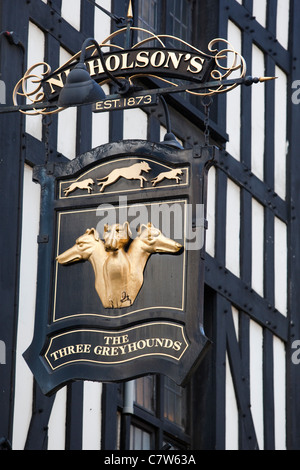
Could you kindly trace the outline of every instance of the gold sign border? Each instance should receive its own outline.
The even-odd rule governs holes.
[[[187,209],[188,199],[176,199],[174,200],[168,200],[160,202],[146,203],[144,204],[147,206],[162,204],[174,204],[179,203],[184,204],[184,215],[183,222],[184,226],[183,257],[183,271],[182,294],[182,304],[180,308],[163,306],[147,307],[129,312],[119,315],[105,315],[98,313],[85,313],[69,315],[56,319],[56,301],[58,269],[58,263],[56,260],[55,273],[55,285],[53,299],[53,304],[52,323],[56,323],[63,320],[76,317],[91,316],[114,319],[123,318],[129,315],[148,310],[162,309],[174,310],[184,312],[186,277],[186,238],[187,216]],[[97,208],[92,209],[88,209],[67,211],[59,211],[58,214],[57,237],[56,258],[59,254],[60,248],[59,249],[61,216],[74,213],[96,212]],[[129,208],[131,205],[120,206],[120,209]]]
[[[177,187],[188,186],[190,181],[189,167],[184,167],[179,169],[186,171],[186,183],[177,183],[168,185],[164,184],[156,186],[150,186],[142,188],[138,187],[133,189],[115,190],[108,190],[102,193],[99,191],[94,193],[88,194],[84,193],[84,194],[65,196],[62,196],[63,192],[62,185],[65,184],[71,184],[80,181],[87,175],[92,171],[107,165],[111,165],[113,163],[122,162],[132,160],[132,161],[139,160],[148,162],[153,163],[156,165],[161,166],[171,171],[173,168],[167,165],[151,160],[151,159],[138,156],[136,157],[128,157],[124,156],[124,158],[103,163],[95,167],[88,170],[79,176],[77,179],[60,181],[59,186],[59,193],[58,200],[64,200],[73,198],[88,197],[93,197],[97,196],[100,197],[109,194],[116,194],[127,193],[137,191],[154,190],[173,187]]]
[[[119,330],[118,332],[114,331],[98,329],[79,329],[68,331],[52,337],[49,344],[47,350],[43,356],[49,365],[52,371],[56,370],[69,364],[72,364],[78,362],[93,363],[110,366],[132,361],[139,359],[143,357],[156,356],[162,356],[169,357],[178,362],[180,361],[183,355],[189,346],[189,344],[186,338],[183,326],[170,322],[152,322],[125,329]],[[177,358],[168,354],[164,353],[142,354],[139,356],[132,358],[114,362],[109,362],[97,361],[89,359],[75,359],[75,360],[66,362],[56,367],[52,367],[47,355],[51,347],[53,340],[60,337],[65,336],[69,334],[80,332],[94,332],[104,333],[112,335],[122,335],[126,332],[141,328],[144,328],[153,325],[157,325],[155,326],[164,325],[171,326],[180,329],[182,334],[183,339],[185,343],[185,347],[181,355]]]

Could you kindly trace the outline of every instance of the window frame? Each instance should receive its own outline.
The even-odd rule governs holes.
[[[146,409],[141,405],[134,403],[134,411],[133,415],[125,415],[122,413],[123,405],[124,383],[118,387],[118,397],[117,402],[118,410],[121,414],[121,421],[120,438],[115,440],[120,443],[120,450],[130,450],[130,437],[131,425],[136,426],[152,435],[151,443],[154,447],[150,450],[161,449],[166,441],[170,443],[174,448],[182,450],[188,450],[191,445],[191,438],[189,432],[191,428],[189,406],[190,387],[187,385],[186,408],[186,430],[164,417],[164,392],[165,378],[161,375],[156,375],[156,384],[155,388],[156,398],[156,413]]]

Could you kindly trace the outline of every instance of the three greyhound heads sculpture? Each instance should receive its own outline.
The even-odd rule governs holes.
[[[74,262],[88,260],[92,265],[95,275],[95,288],[99,296],[104,308],[120,308],[132,306],[143,284],[144,278],[144,271],[148,258],[155,253],[176,253],[181,250],[182,245],[169,238],[165,237],[161,232],[150,223],[140,226],[137,237],[132,240],[129,222],[122,223],[104,227],[103,241],[101,240],[97,231],[93,228],[87,229],[85,233],[77,239],[75,245],[57,257],[58,264],[67,265]]]

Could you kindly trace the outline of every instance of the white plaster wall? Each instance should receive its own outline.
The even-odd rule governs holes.
[[[259,447],[262,451],[264,448],[264,438],[263,399],[263,328],[250,319],[250,336],[249,340],[250,346],[249,345],[250,357],[250,391],[251,411]],[[265,423],[266,427],[269,424]]]
[[[32,168],[25,164],[24,173],[23,204],[22,217],[22,230],[21,253],[19,309],[17,336],[16,357],[14,410],[13,433],[13,438],[12,445],[14,450],[23,450],[26,440],[27,434],[32,412],[32,404],[33,376],[29,368],[22,355],[25,350],[29,347],[32,341],[34,329],[35,309],[38,250],[37,237],[39,233],[40,193],[40,186],[32,182]]]
[[[216,193],[216,170],[213,166],[208,173],[208,181],[207,204],[207,211],[208,229],[206,232],[206,250],[213,258],[215,255],[215,215]]]
[[[225,449],[229,451],[232,450],[238,450],[239,435],[238,416],[238,411],[235,393],[228,357],[226,353],[226,386],[225,390],[226,398],[226,402],[225,417],[226,415],[225,424]]]
[[[130,110],[124,110],[124,120],[123,135],[124,139],[138,139],[147,140],[147,132],[148,118],[146,113],[140,109],[134,109]]]
[[[226,112],[226,130],[229,136],[229,141],[226,146],[226,149],[235,159],[240,160],[240,146],[241,138],[240,140],[241,124],[241,91],[239,86],[226,94],[227,105]],[[228,21],[228,40],[234,49],[240,53],[241,53],[241,31],[232,21]],[[229,63],[232,63],[233,55],[229,54]],[[235,72],[228,78],[236,78],[236,74]]]
[[[252,199],[252,287],[259,295],[264,296],[264,207],[254,199]]]
[[[274,135],[275,143],[274,163],[275,169],[275,191],[281,198],[286,199],[286,185],[287,149],[288,145],[287,140],[287,76],[277,65],[276,67],[275,73],[278,78],[275,82],[275,110],[274,114],[275,120],[275,131]]]
[[[62,0],[61,12],[61,16],[76,29],[80,30],[81,7],[81,0]]]
[[[225,425],[225,450],[238,450],[239,442],[239,422],[238,409],[232,376],[230,366],[228,355],[226,353],[226,384],[225,388],[226,406],[225,414],[226,418]],[[234,325],[237,340],[239,340],[239,311],[233,306],[231,307]]]
[[[274,288],[275,294],[275,306],[285,317],[287,314],[287,287],[288,289],[287,280],[287,228],[286,224],[279,219],[275,217],[275,228],[274,243],[275,279],[275,284]]]
[[[66,413],[67,391],[67,387],[63,387],[62,389],[57,392],[55,398],[50,417],[48,425],[48,450],[65,450],[65,442],[66,420]]]
[[[267,11],[267,0],[253,0],[253,16],[255,16],[257,21],[264,27],[266,27]]]
[[[285,49],[288,49],[289,29],[290,2],[290,0],[278,0],[277,23],[277,30],[276,35],[278,40]]]
[[[239,277],[240,273],[240,190],[239,186],[235,184],[232,180],[228,179],[227,183],[226,226],[226,267],[234,274]]]
[[[274,337],[273,343],[274,357],[274,399],[275,421],[275,450],[286,450],[286,355],[285,344],[278,338]]]
[[[92,118],[92,148],[105,144],[109,142],[109,112],[102,112],[100,113],[93,113]],[[102,87],[106,95],[110,94],[109,87],[106,85],[102,86]]]
[[[110,34],[111,26],[111,21],[110,17],[100,10],[99,8],[95,7],[94,35],[95,39],[101,44]],[[111,0],[96,0],[97,4],[109,11],[111,11]]]
[[[83,441],[82,450],[100,450],[101,446],[101,414],[102,412],[101,407],[102,387],[102,383],[84,381],[84,386],[83,416]]]
[[[264,162],[265,140],[265,85],[261,83],[252,86],[251,90],[252,96],[252,106],[251,129],[251,147],[252,171],[259,179],[264,180]],[[265,59],[264,54],[257,46],[253,45],[252,54],[253,67],[252,74],[254,76],[261,77],[265,76]]]
[[[42,30],[37,27],[34,23],[30,22],[29,23],[28,41],[27,50],[27,69],[40,62],[44,62],[45,46],[45,36]],[[27,115],[25,119],[25,128],[26,132],[30,134],[38,140],[42,140],[42,116]],[[44,68],[40,66],[32,71],[32,74],[36,74],[40,78],[42,77],[41,73],[44,72]],[[36,88],[36,84],[30,84],[30,82],[27,82],[27,92],[32,92]],[[32,104],[31,100],[27,100],[27,104]]]

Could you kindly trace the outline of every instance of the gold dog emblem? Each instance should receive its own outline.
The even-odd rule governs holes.
[[[100,181],[100,183],[96,183],[100,186],[100,192],[103,192],[107,186],[111,185],[119,180],[121,177],[130,180],[140,180],[140,187],[143,188],[143,184],[148,180],[141,174],[143,172],[148,173],[151,169],[147,162],[143,161],[144,162],[137,163],[127,167],[115,169],[105,177],[100,179],[97,178],[97,181]]]
[[[171,239],[164,236],[159,229],[155,228],[151,223],[141,225],[138,231],[138,235],[132,242],[129,223],[125,221],[123,225],[115,224],[111,226],[106,225],[104,229],[104,242],[100,238],[98,232],[93,228],[87,229],[85,233],[77,239],[75,245],[57,257],[58,264],[65,265],[78,261],[87,260],[91,262],[95,275],[95,288],[105,308],[120,308],[132,306],[144,282],[144,271],[148,258],[154,253],[177,253],[183,246]]]
[[[177,184],[181,181],[181,178],[178,176],[183,174],[183,171],[180,169],[176,169],[160,173],[157,177],[151,180],[153,186],[156,186],[156,184],[164,180],[165,179],[170,179],[168,180],[175,179]]]

